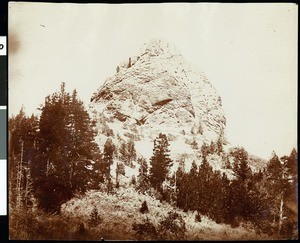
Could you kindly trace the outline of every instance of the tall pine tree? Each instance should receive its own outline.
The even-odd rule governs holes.
[[[93,129],[94,125],[84,107],[82,102],[78,99],[76,89],[71,95],[65,91],[65,84],[62,83],[60,92],[56,92],[50,96],[46,97],[45,102],[41,110],[41,114],[39,126],[39,158],[35,163],[34,167],[40,172],[34,183],[36,190],[36,196],[41,207],[48,211],[59,211],[61,204],[72,197],[76,191],[83,192],[88,188],[89,178],[92,177],[93,169],[93,164],[100,152],[94,140],[95,132]]]
[[[167,177],[169,171],[169,167],[172,165],[172,161],[170,158],[169,152],[170,152],[168,148],[169,147],[169,143],[166,135],[161,133],[160,133],[158,137],[154,140],[154,145],[153,154],[150,160],[151,165],[150,170],[150,182],[151,184],[157,191],[162,192],[162,184]]]

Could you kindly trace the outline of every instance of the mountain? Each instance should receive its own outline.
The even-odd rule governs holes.
[[[112,131],[117,138],[124,139],[131,138],[135,140],[138,151],[142,153],[144,157],[149,157],[152,151],[154,138],[161,132],[167,135],[174,153],[181,153],[194,154],[191,144],[196,141],[199,146],[204,142],[208,143],[221,139],[223,144],[227,144],[226,133],[226,121],[220,96],[203,73],[198,71],[184,58],[173,44],[161,39],[154,39],[144,44],[138,54],[130,57],[118,65],[115,74],[107,79],[101,87],[92,95],[90,108],[94,117],[98,122],[99,136],[99,144],[103,138],[103,130]]]

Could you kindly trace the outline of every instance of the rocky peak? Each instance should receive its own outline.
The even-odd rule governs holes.
[[[171,56],[178,55],[180,54],[178,50],[175,46],[175,45],[165,40],[161,39],[151,39],[148,43],[144,43],[144,44],[140,51],[140,56],[142,56],[146,54],[150,56],[166,55]]]
[[[200,146],[204,141],[207,143],[221,139],[226,144],[225,132],[226,122],[220,98],[215,89],[208,80],[203,73],[197,71],[187,62],[174,45],[166,41],[158,39],[154,39],[149,42],[144,44],[137,56],[129,57],[117,66],[116,72],[113,76],[108,78],[105,82],[92,97],[90,106],[99,122],[99,131],[103,125],[103,121],[106,121],[106,126],[115,131],[114,134],[118,134],[120,138],[133,138],[137,141],[148,140],[152,141],[160,133],[166,134],[171,142],[176,142],[190,146],[195,140]],[[185,147],[184,151],[188,151]]]

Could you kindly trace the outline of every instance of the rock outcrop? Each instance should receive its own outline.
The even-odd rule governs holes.
[[[121,63],[116,69],[116,74],[107,79],[103,85],[92,95],[90,107],[95,115],[98,115],[99,127],[105,120],[108,127],[121,136],[133,137],[137,141],[145,139],[153,140],[161,132],[167,134],[170,141],[183,140],[188,143],[196,140],[198,144],[204,141],[207,143],[221,139],[224,144],[227,142],[225,135],[226,121],[220,96],[203,73],[199,72],[189,64],[176,48],[174,45],[163,40],[155,39],[144,45],[138,55],[130,57]]]

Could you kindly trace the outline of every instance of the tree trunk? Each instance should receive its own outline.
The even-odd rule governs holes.
[[[21,141],[21,156],[20,161],[18,166],[17,179],[17,199],[16,208],[19,209],[20,209],[22,201],[22,188],[21,190],[22,182],[22,176],[23,170],[22,166],[23,162],[23,141]]]
[[[119,183],[119,178],[118,167],[116,170],[116,187],[118,187]]]
[[[278,229],[278,233],[280,233],[282,227],[283,213],[283,192],[281,192],[280,208],[279,215]]]
[[[25,193],[24,198],[25,196],[25,202],[24,204],[27,210],[28,207],[28,199],[29,199],[31,195],[29,194],[31,194],[32,186],[31,175],[30,170],[31,169],[27,168],[26,178]]]

